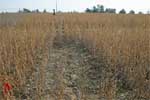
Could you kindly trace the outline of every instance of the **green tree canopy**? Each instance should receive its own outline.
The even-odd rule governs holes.
[[[122,14],[126,14],[126,13],[125,9],[122,9],[122,11],[121,9],[119,13]]]

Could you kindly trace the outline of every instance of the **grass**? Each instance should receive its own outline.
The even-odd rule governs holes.
[[[106,95],[108,96],[109,94],[112,99],[114,97],[116,93],[111,93],[117,91],[115,88],[116,88],[118,82],[115,81],[122,81],[120,82],[124,84],[121,88],[125,88],[127,90],[133,89],[132,90],[136,92],[134,92],[137,98],[143,97],[146,98],[150,98],[148,92],[149,94],[150,89],[144,87],[148,87],[149,81],[150,83],[149,78],[145,78],[150,76],[148,75],[149,71],[149,67],[150,61],[149,62],[150,52],[149,54],[150,48],[149,42],[150,38],[149,30],[150,22],[149,24],[150,19],[149,15],[124,15],[104,14],[66,14],[64,18],[65,26],[64,24],[65,29],[65,33],[68,37],[68,39],[72,39],[81,41],[89,50],[94,56],[100,56],[105,58],[106,60],[105,64],[108,66],[108,70],[113,74],[107,77],[110,77],[109,81],[104,84],[108,83],[108,87],[106,84],[106,93],[111,92]],[[112,91],[108,91],[112,89],[115,89]],[[113,77],[114,79],[111,78]]]
[[[59,32],[63,30],[64,36],[66,40],[70,41],[74,41],[82,43],[89,51],[93,56],[105,59],[103,63],[105,65],[108,72],[104,81],[100,84],[99,95],[101,96],[108,97],[109,100],[116,97],[117,91],[124,89],[127,91],[133,91],[135,100],[137,98],[150,98],[149,94],[150,90],[149,84],[150,84],[150,48],[150,15],[134,15],[126,14],[128,15],[112,14],[60,14],[53,16],[50,14],[1,14],[0,17],[0,65],[1,69],[0,71],[1,81],[4,82],[5,77],[8,77],[10,82],[15,87],[17,91],[25,90],[24,86],[27,81],[27,77],[35,71],[38,66],[40,71],[39,78],[37,85],[37,99],[42,93],[42,89],[44,82],[44,69],[47,64],[48,59],[49,51],[53,45],[54,39]],[[118,86],[118,82],[123,85]]]
[[[21,14],[16,14],[14,18],[10,20],[9,17],[14,16],[14,14],[2,14],[1,17],[1,21],[6,20],[6,21],[5,25],[1,25],[0,30],[1,37],[0,44],[0,63],[1,69],[0,74],[4,79],[7,75],[10,79],[11,83],[13,84],[15,88],[20,89],[19,92],[22,88],[23,90],[25,89],[24,85],[26,84],[27,79],[38,66],[41,72],[39,77],[39,81],[40,86],[37,85],[37,91],[41,91],[40,89],[42,88],[42,84],[40,84],[43,81],[44,77],[43,70],[46,63],[47,55],[49,52],[48,44],[51,47],[54,35],[55,34],[50,34],[54,32],[54,30],[50,27],[54,25],[51,21],[47,22],[47,20],[52,20],[51,16],[47,15]],[[19,21],[17,20],[13,23],[14,19],[19,19]],[[45,21],[44,18],[47,17]],[[8,23],[11,22],[11,24]]]

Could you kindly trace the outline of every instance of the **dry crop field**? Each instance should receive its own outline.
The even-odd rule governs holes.
[[[0,99],[9,100],[54,100],[150,100],[150,15],[111,14],[82,14],[74,13],[58,14],[54,16],[51,14],[25,14],[0,14]],[[56,86],[58,91],[52,91],[51,88],[45,96],[46,91],[45,86],[47,79],[46,70],[47,66],[52,66],[52,63],[56,63],[56,65],[62,65],[63,67],[56,66],[56,69],[48,73],[55,73],[54,76],[56,76],[53,81],[57,81],[54,83],[60,83]],[[73,80],[72,78],[77,78],[74,81],[76,85],[67,85],[69,81],[66,83],[65,75],[70,72],[65,71],[72,67],[70,67],[72,63],[79,64],[76,68],[78,73],[72,75],[74,76],[69,80]],[[61,63],[59,61],[54,60],[54,57],[60,56],[59,58],[65,55],[68,56],[78,57],[81,61],[82,56],[78,55],[84,55],[83,59],[89,59],[86,61],[81,62],[74,59],[70,65],[61,64],[68,61],[69,59],[65,57],[59,60],[63,62]],[[3,86],[6,82],[12,85],[12,89],[5,94],[4,91]],[[71,93],[72,88],[77,88],[78,93]],[[74,51],[74,47],[79,50]],[[73,73],[74,69],[69,71]],[[49,87],[53,87],[54,85],[49,85]],[[29,98],[28,94],[32,94]],[[50,97],[46,95],[50,93]],[[35,87],[30,89],[29,87]],[[67,91],[66,88],[70,88]],[[92,92],[89,90],[92,88]],[[81,49],[86,49],[81,51]],[[90,68],[88,67],[90,63]],[[78,75],[80,73],[80,78]],[[91,87],[96,86],[96,88]],[[69,53],[73,54],[68,55]]]

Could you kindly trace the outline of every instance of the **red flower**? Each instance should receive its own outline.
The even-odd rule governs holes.
[[[4,95],[8,95],[12,89],[12,87],[10,83],[6,82],[3,84],[3,93]]]

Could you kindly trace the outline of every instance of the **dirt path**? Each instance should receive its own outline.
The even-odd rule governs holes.
[[[45,75],[44,87],[45,87],[44,91],[41,92],[42,94],[39,100],[100,100],[98,96],[99,94],[99,87],[103,77],[104,77],[105,73],[104,66],[102,58],[101,60],[100,60],[95,57],[91,56],[87,49],[78,42],[74,42],[66,41],[63,37],[64,27],[63,29],[64,24],[63,20],[62,20],[60,25],[56,27],[58,28],[56,34],[57,32],[58,36],[56,36],[56,40],[54,40],[54,44],[53,47],[50,47],[49,57],[47,67],[46,65],[45,71],[43,71]],[[32,99],[32,100],[36,99],[35,100],[39,98],[40,97],[36,97],[36,95],[38,95],[36,87],[35,87],[31,87],[34,86],[34,83],[40,83],[35,81],[39,81],[38,76],[40,76],[40,70],[39,68],[33,76],[36,79],[31,80],[30,84],[28,88],[31,90],[28,94]],[[33,96],[35,93],[35,97],[33,97]],[[35,84],[35,86],[39,85]]]
[[[98,88],[97,84],[99,83],[98,78],[100,78],[100,69],[98,69],[95,67],[101,68],[98,66],[93,67],[93,63],[95,66],[95,60],[89,53],[80,43],[74,42],[73,43],[65,40],[65,38],[63,38],[64,32],[64,22],[62,16],[60,19],[60,24],[56,27],[58,28],[57,31],[58,36],[57,36],[52,49],[51,48],[50,53],[47,67],[46,68],[46,87],[45,91],[46,95],[44,98],[46,98],[46,100],[86,100],[87,96],[86,95],[88,92],[93,95],[88,97],[92,97],[94,98],[89,98],[89,100],[98,100],[97,96],[95,95],[97,92]]]
[[[100,74],[96,74],[98,75],[94,76],[95,73],[89,72],[88,68],[89,69],[93,68],[91,64],[88,62],[91,58],[86,49],[82,47],[77,43],[75,44],[62,43],[60,44],[56,44],[50,53],[49,61],[48,65],[46,69],[46,90],[47,94],[46,96],[47,100],[79,100],[83,99],[85,100],[84,95],[85,97],[85,92],[94,92],[96,93],[97,86],[95,85],[94,84],[92,88],[91,86],[90,88],[91,84],[97,83],[97,78],[98,78]],[[99,98],[96,99],[96,95],[93,94],[93,100],[99,100],[97,99]],[[92,100],[92,98],[88,99],[91,100]]]

